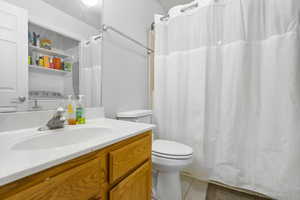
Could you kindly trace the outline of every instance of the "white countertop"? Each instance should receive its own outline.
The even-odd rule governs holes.
[[[0,186],[4,185],[22,178],[36,173],[52,167],[94,151],[101,149],[110,145],[145,132],[154,128],[156,126],[149,124],[135,123],[109,119],[104,118],[89,120],[86,125],[68,126],[64,129],[89,128],[108,128],[112,130],[112,135],[104,138],[95,139],[80,143],[66,146],[46,149],[24,150],[16,149],[12,148],[17,144],[23,141],[36,137],[38,137],[45,133],[37,131],[37,128],[5,132],[0,132]],[[60,133],[52,133],[56,135]]]

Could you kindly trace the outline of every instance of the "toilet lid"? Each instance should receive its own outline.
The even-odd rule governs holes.
[[[152,114],[152,110],[132,110],[134,111],[130,111],[117,113],[117,117],[120,118],[135,118],[144,117],[151,116]]]
[[[190,147],[186,145],[172,141],[164,140],[155,140],[152,146],[152,150],[153,154],[158,155],[163,155],[169,157],[187,157],[192,156],[193,152],[193,149]]]

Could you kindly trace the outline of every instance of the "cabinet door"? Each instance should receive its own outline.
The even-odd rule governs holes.
[[[147,159],[151,158],[151,139],[152,141],[151,135],[149,135],[139,140],[125,146],[117,150],[113,151],[109,153],[109,160],[110,164],[109,171],[109,183],[113,183],[117,180],[125,175],[129,172],[135,169],[140,165],[146,161]]]
[[[126,178],[110,191],[110,200],[151,200],[151,187],[152,183],[151,170],[151,161],[148,161],[129,176]]]
[[[26,101],[28,94],[28,65],[27,67],[28,59],[28,17],[27,13],[24,9],[13,6],[1,0],[0,1],[0,112],[13,112],[18,110],[22,110],[26,109]]]
[[[101,172],[101,159],[96,159],[80,166],[67,171],[54,177],[51,177],[45,180],[44,182],[34,186],[21,192],[11,196],[4,200],[80,200],[101,199],[99,196],[101,192],[101,185],[104,177],[102,177],[103,175]]]

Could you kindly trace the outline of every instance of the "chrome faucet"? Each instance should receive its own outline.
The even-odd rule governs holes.
[[[65,115],[64,117],[65,110],[61,107],[59,107],[56,111],[54,115],[48,122],[45,127],[43,127],[39,128],[39,131],[51,130],[55,129],[59,129],[64,128],[64,124],[66,120]]]

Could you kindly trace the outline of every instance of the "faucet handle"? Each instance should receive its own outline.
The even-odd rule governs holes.
[[[59,113],[64,113],[65,111],[65,109],[64,108],[60,106],[60,107],[57,108],[56,112]]]
[[[55,116],[58,117],[59,120],[62,121],[66,121],[66,117],[64,116],[65,110],[63,107],[58,107],[56,111],[56,112]]]
[[[56,129],[63,128],[64,126],[64,122],[65,124],[66,119],[64,115],[65,109],[64,111],[63,107],[58,107],[55,114],[54,115],[47,124],[47,127],[50,129]]]
[[[50,129],[50,130],[53,129],[57,129],[65,127],[64,126],[64,122],[65,124],[66,119],[64,115],[65,109],[64,111],[63,107],[58,107],[54,115],[48,122],[46,126],[47,127],[43,127],[38,130],[41,131],[42,131]]]
[[[63,115],[60,119],[60,121],[65,122],[66,121],[66,117],[64,116]]]

